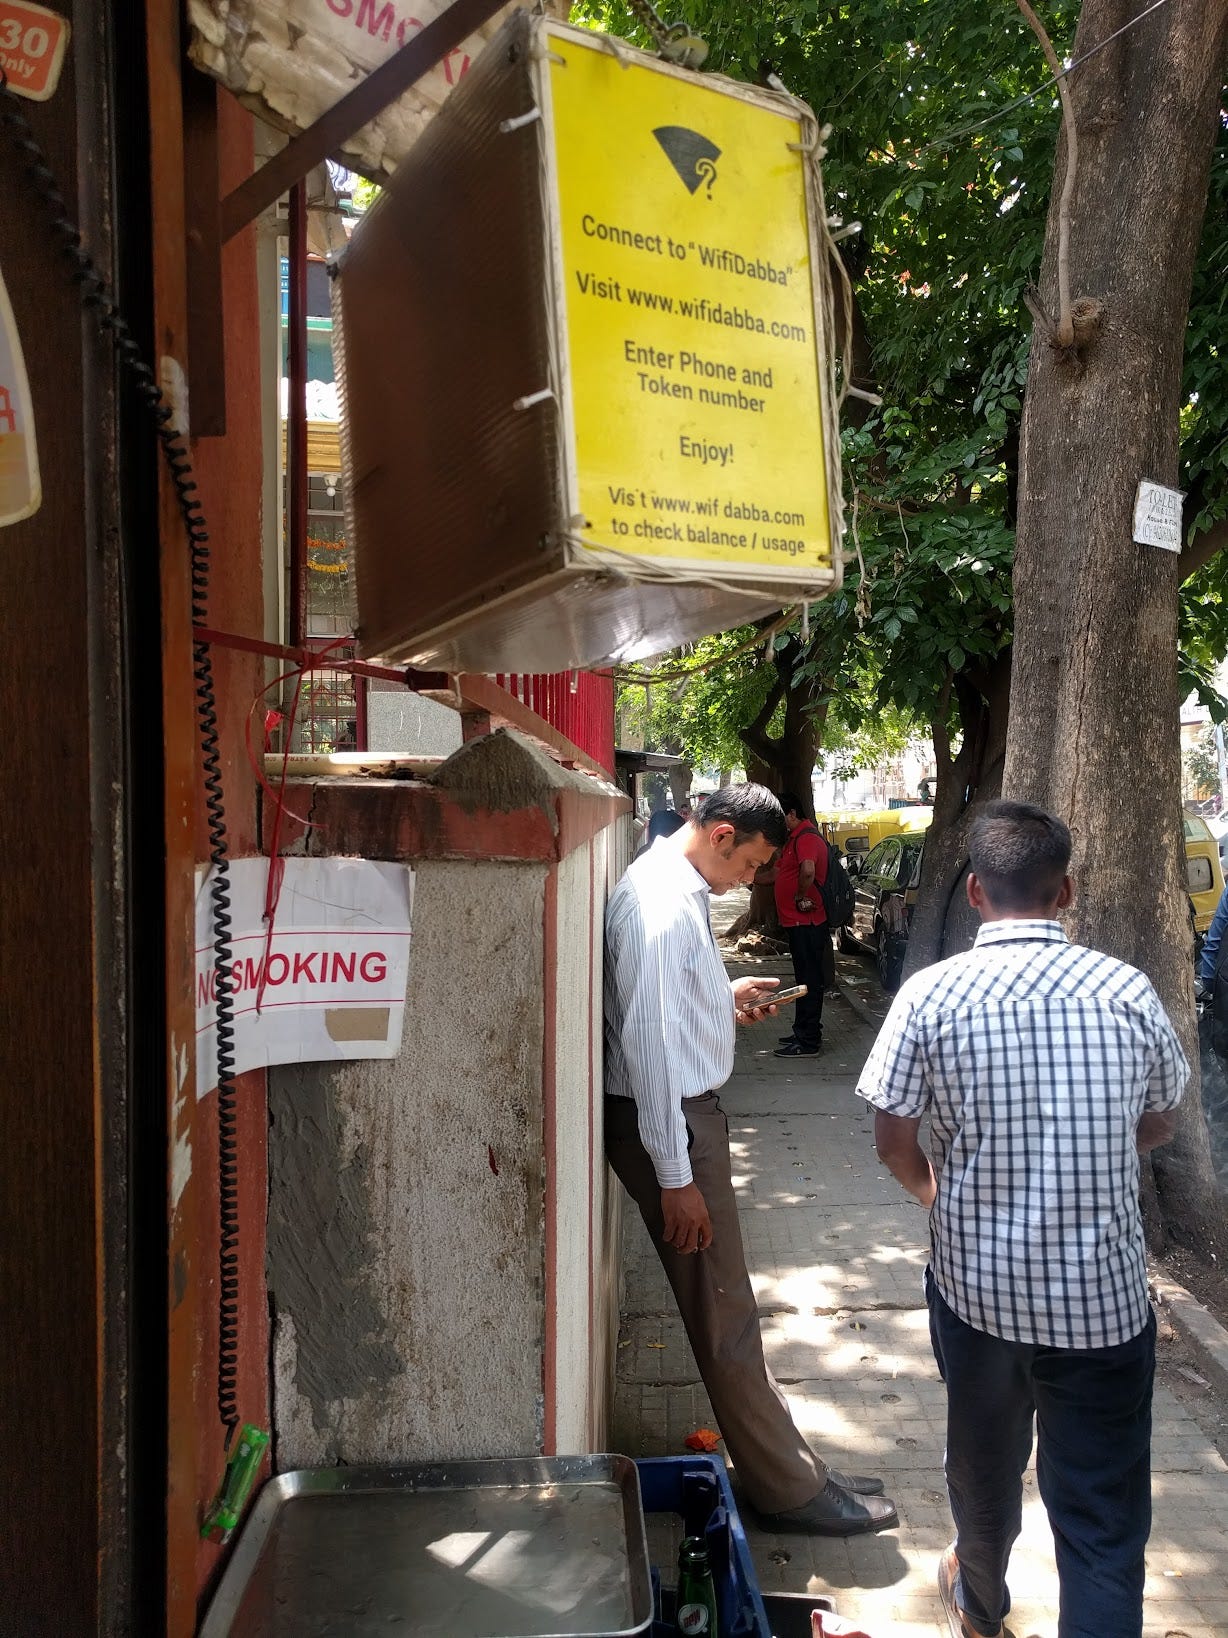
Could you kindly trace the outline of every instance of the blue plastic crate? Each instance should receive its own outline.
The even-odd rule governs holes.
[[[685,1535],[705,1537],[717,1595],[720,1638],[772,1638],[772,1629],[759,1587],[745,1532],[736,1507],[723,1460],[699,1455],[683,1457],[637,1459],[644,1513],[671,1512],[681,1517]],[[673,1638],[673,1623],[662,1618],[659,1573],[654,1569],[654,1594],[657,1600],[657,1617],[652,1628],[652,1638]]]

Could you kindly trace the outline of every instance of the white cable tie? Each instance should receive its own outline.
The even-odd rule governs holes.
[[[845,385],[845,392],[847,396],[851,396],[877,407],[882,405],[884,399],[879,395],[856,386],[850,383]]]
[[[511,117],[502,121],[499,126],[500,133],[508,134],[533,123],[542,118],[540,107],[534,106],[530,111],[520,116]]]
[[[544,33],[535,31],[529,50],[530,57],[534,62],[549,61],[559,66],[567,67],[567,59],[560,54],[551,50]],[[545,0],[535,0],[533,11],[535,16],[542,17],[548,15]]]
[[[838,243],[847,238],[862,232],[862,223],[857,220],[843,227],[837,227],[831,233],[832,243]]]
[[[579,674],[578,670],[572,670],[570,677],[569,692],[573,695],[578,694],[578,682]]]
[[[808,645],[810,637],[809,602],[803,601],[801,608],[801,636],[803,644]]]
[[[548,387],[537,392],[519,397],[514,401],[513,408],[517,411],[524,411],[540,403],[554,398],[554,390]]]

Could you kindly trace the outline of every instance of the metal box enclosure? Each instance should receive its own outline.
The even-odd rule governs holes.
[[[818,171],[803,149],[799,106],[768,92],[680,69],[603,36],[522,12],[511,16],[404,161],[381,200],[355,232],[334,286],[343,454],[363,653],[447,671],[555,672],[647,656],[828,592],[840,582],[839,473]]]
[[[437,1463],[413,1466],[316,1468],[281,1474],[266,1482],[243,1528],[201,1628],[201,1638],[382,1638],[392,1630],[419,1638],[634,1638],[652,1625],[653,1600],[637,1465],[625,1456],[598,1454]]]

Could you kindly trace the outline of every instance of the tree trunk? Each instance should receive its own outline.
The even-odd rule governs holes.
[[[775,904],[774,884],[756,882],[751,887],[750,902],[746,911],[731,924],[724,937],[727,942],[732,942],[749,932],[760,933],[768,937],[784,941],[784,935],[780,926]]]
[[[778,774],[771,763],[748,752],[745,765],[747,780],[752,783],[764,785],[771,790],[778,782]]]
[[[1037,319],[1024,410],[1015,572],[1015,650],[1004,788],[1009,797],[1038,801],[1067,818],[1074,835],[1077,902],[1066,921],[1071,936],[1141,967],[1154,981],[1196,1065],[1190,930],[1181,838],[1177,628],[1178,556],[1132,541],[1132,512],[1140,478],[1176,487],[1183,340],[1192,274],[1206,200],[1228,32],[1228,0],[1173,0],[1070,75],[1079,151],[1068,252],[1076,341],[1060,350]],[[1216,1191],[1196,1081],[1187,1094],[1177,1139],[1154,1160],[1160,1205],[1168,1227],[1185,1239],[1224,1231],[1223,1197]],[[1041,287],[1049,313],[1055,312],[1059,262],[1059,196],[1068,149],[1064,135],[1059,144]],[[1120,0],[1084,0],[1072,57],[1094,48],[1125,21]]]
[[[1001,794],[1006,742],[1012,653],[1007,649],[998,655],[987,672],[970,673],[952,681],[960,712],[961,740],[959,752],[952,756],[944,712],[932,727],[937,771],[932,823],[926,837],[921,884],[909,934],[904,974],[908,975],[933,962],[971,947],[978,923],[963,891],[968,867],[968,833],[977,806]]]
[[[688,799],[693,777],[693,770],[690,764],[684,763],[668,770],[668,781],[673,804],[675,811]]]
[[[792,634],[771,655],[778,676],[756,719],[739,733],[747,751],[747,774],[750,781],[763,784],[775,792],[792,791],[803,805],[807,817],[813,819],[813,774],[828,706],[818,703],[826,689],[817,680],[809,679],[796,687],[793,672],[805,660],[805,649]],[[780,936],[772,886],[757,884],[752,889],[750,907],[730,928],[727,937],[733,939],[750,930]],[[771,737],[766,731],[783,698],[785,709],[780,735]]]
[[[747,765],[748,777],[776,791],[793,791],[806,808],[807,817],[813,818],[813,774],[828,706],[818,703],[830,689],[821,680],[810,678],[796,686],[793,673],[805,660],[806,650],[792,633],[771,655],[778,676],[756,719],[741,730],[740,736],[748,752]],[[783,699],[785,710],[780,735],[773,737],[766,730]]]

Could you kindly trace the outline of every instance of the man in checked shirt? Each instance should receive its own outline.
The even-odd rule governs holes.
[[[1056,917],[1072,900],[1070,832],[1060,820],[1030,803],[989,803],[972,827],[967,895],[983,921],[974,949],[915,974],[900,990],[859,1081],[858,1091],[874,1108],[879,1158],[930,1213],[931,1261],[925,1277],[932,1344],[948,1397],[946,1476],[957,1538],[940,1562],[937,1580],[953,1638],[999,1635],[1010,1604],[1005,1570],[1021,1526],[1022,1482],[1036,1427],[1038,1481],[1054,1535],[1060,1590],[1059,1638],[1138,1638],[1142,1630],[1144,1551],[1151,1524],[1150,1447],[1156,1324],[1149,1305],[1138,1191],[1138,1156],[1169,1140],[1189,1071],[1181,1046],[1148,979],[1118,960],[1068,942]],[[933,1164],[919,1143],[920,1122],[928,1113]]]

